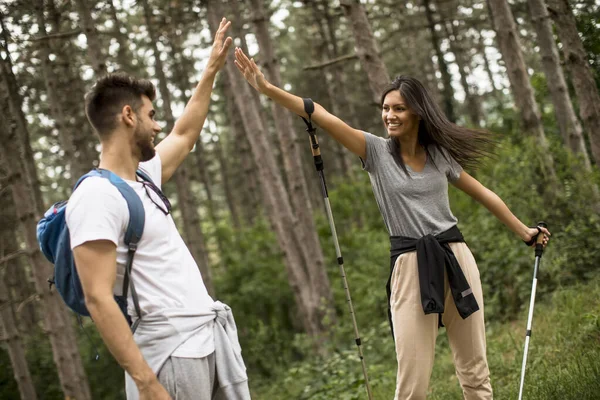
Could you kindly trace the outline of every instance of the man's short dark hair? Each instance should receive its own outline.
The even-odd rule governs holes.
[[[103,137],[111,133],[117,127],[117,122],[116,115],[120,113],[122,109],[125,105],[130,105],[136,113],[143,104],[142,97],[146,96],[152,101],[155,99],[156,91],[154,86],[151,81],[144,79],[138,79],[123,73],[113,73],[98,79],[90,91],[86,94],[85,101],[85,110],[89,121],[99,136]]]

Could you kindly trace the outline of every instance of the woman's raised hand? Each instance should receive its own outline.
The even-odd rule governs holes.
[[[249,59],[240,48],[235,48],[235,64],[246,80],[257,90],[261,93],[266,87],[268,82],[266,80],[263,73],[260,70],[254,61],[254,59]]]

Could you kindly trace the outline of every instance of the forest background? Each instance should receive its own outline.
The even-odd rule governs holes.
[[[123,373],[104,346],[91,321],[85,319],[82,329],[47,282],[52,269],[37,247],[34,225],[51,203],[68,197],[76,179],[98,163],[99,147],[84,114],[83,95],[100,75],[119,70],[151,79],[158,87],[157,111],[165,136],[188,100],[207,60],[215,24],[222,15],[232,20],[233,43],[254,57],[272,82],[304,97],[311,97],[353,126],[383,136],[378,100],[382,87],[398,74],[412,75],[424,83],[450,119],[462,125],[485,128],[498,135],[497,155],[472,174],[501,196],[518,217],[530,225],[544,219],[553,233],[540,272],[525,394],[527,399],[595,399],[600,391],[600,253],[598,249],[600,194],[600,4],[593,0],[367,0],[228,0],[3,0],[0,5],[0,399],[124,399]],[[254,399],[365,399],[366,395],[352,325],[303,121],[255,94],[236,71],[231,58],[217,78],[207,121],[194,150],[165,189],[174,206],[174,218],[202,273],[209,291],[234,311]],[[387,236],[366,176],[356,158],[318,130],[335,221],[375,399],[393,398],[396,369],[393,343],[387,324],[385,286],[389,265]],[[533,252],[477,203],[451,187],[451,205],[480,269],[484,289],[490,369],[497,399],[516,398],[533,270]],[[430,399],[461,399],[448,344],[441,329],[430,391]]]

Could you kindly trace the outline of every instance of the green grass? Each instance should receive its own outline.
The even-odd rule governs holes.
[[[542,302],[536,303],[528,360],[524,398],[528,400],[572,399],[583,400],[600,398],[600,278],[589,283],[559,290]],[[361,369],[356,350],[351,340],[346,340],[348,347],[323,360],[298,363],[268,382],[252,378],[253,399],[366,399]],[[525,308],[517,321],[502,323],[488,320],[487,329],[488,354],[492,383],[496,399],[516,399],[518,394],[527,312]],[[363,346],[375,399],[393,399],[396,372],[394,352],[386,321],[365,333]],[[462,398],[462,393],[456,377],[445,331],[441,330],[437,342],[436,359],[430,385],[428,400],[453,400]],[[352,339],[352,333],[346,330],[337,333]]]

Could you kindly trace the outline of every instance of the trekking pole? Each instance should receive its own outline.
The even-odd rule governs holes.
[[[307,132],[309,133],[311,149],[316,169],[320,177],[321,189],[325,205],[327,216],[331,231],[335,247],[337,259],[339,266],[350,314],[352,318],[355,336],[355,342],[358,349],[359,357],[361,361],[365,384],[369,400],[372,400],[372,395],[368,377],[366,363],[362,351],[361,342],[349,288],[345,272],[344,265],[330,203],[328,193],[324,172],[324,166],[318,142],[315,134],[316,128],[313,127],[311,120],[311,115],[314,111],[314,104],[312,100],[304,98],[304,105],[305,111],[308,115],[308,120],[302,117],[307,126]]]
[[[518,399],[522,400],[526,367],[529,344],[532,331],[532,323],[534,307],[537,282],[537,275],[544,249],[543,244],[544,235],[543,232],[539,231],[537,236],[535,250],[535,260],[533,278],[532,289],[530,301],[527,325],[523,359],[522,365],[519,395]],[[536,226],[546,228],[547,226],[545,222],[539,222]]]

